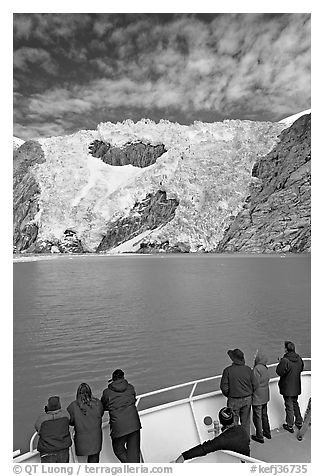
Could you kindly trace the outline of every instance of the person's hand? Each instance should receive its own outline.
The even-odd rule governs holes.
[[[175,463],[182,463],[184,462],[184,458],[182,454],[175,460]]]

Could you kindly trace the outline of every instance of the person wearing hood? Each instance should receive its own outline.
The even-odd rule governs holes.
[[[70,416],[70,425],[75,427],[74,439],[76,454],[77,456],[86,457],[88,463],[99,463],[99,457],[102,446],[102,417],[104,413],[101,401],[93,396],[90,386],[85,383],[81,383],[77,389],[76,398],[68,407],[67,410]]]
[[[295,424],[298,429],[300,429],[303,423],[298,402],[298,397],[301,393],[301,379],[300,375],[304,368],[304,364],[302,359],[295,351],[295,346],[293,342],[289,341],[285,341],[284,345],[285,349],[285,354],[279,361],[279,363],[276,368],[276,372],[280,378],[278,383],[280,392],[284,400],[286,416],[286,423],[283,424],[283,428],[291,433],[294,433],[293,425]]]
[[[251,436],[252,439],[260,443],[264,443],[264,437],[271,440],[271,434],[267,411],[267,404],[270,399],[269,384],[269,372],[267,366],[267,358],[263,352],[259,349],[256,354],[254,362],[253,373],[259,385],[252,395],[252,418],[256,430],[256,434]]]
[[[141,424],[136,405],[136,395],[134,387],[124,377],[124,372],[120,369],[116,369],[112,375],[112,381],[109,381],[108,387],[103,392],[101,399],[104,410],[109,412],[110,421],[109,422],[111,431],[110,435],[112,440],[112,444],[113,450],[118,459],[123,463],[140,463],[140,434]]]
[[[48,398],[48,402],[45,408],[45,413],[42,413],[35,422],[35,428],[39,436],[39,440],[37,446],[42,463],[69,463],[69,448],[72,443],[69,428],[69,422],[70,418],[68,413],[66,410],[62,410],[59,396],[53,396]]]
[[[246,431],[248,436],[250,436],[250,415],[251,411],[252,395],[258,387],[258,383],[251,368],[245,365],[244,353],[239,349],[234,349],[227,352],[233,364],[225,368],[222,375],[220,386],[223,395],[227,397],[227,406],[233,410],[234,416],[234,422],[236,425],[240,422]]]

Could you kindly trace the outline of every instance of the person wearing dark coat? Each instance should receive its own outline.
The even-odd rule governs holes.
[[[104,413],[102,404],[100,400],[92,396],[92,391],[88,384],[84,383],[81,383],[77,390],[76,399],[68,406],[67,410],[70,416],[70,425],[75,427],[74,439],[76,454],[78,456],[87,456],[87,463],[98,463],[101,449],[102,447],[102,417]]]
[[[259,385],[252,395],[252,418],[256,430],[256,434],[251,436],[252,439],[260,443],[264,443],[264,437],[271,440],[271,434],[267,411],[267,404],[270,399],[269,384],[269,372],[267,366],[267,358],[260,348],[256,354],[254,362],[253,373]]]
[[[124,377],[124,372],[120,369],[116,369],[112,375],[112,381],[110,380],[107,388],[103,392],[101,399],[104,410],[109,412],[110,421],[109,422],[111,431],[110,435],[112,440],[112,444],[113,450],[118,459],[123,463],[140,463],[140,434],[141,424],[136,405],[136,395],[134,387]]]
[[[233,410],[234,416],[234,423],[237,424],[240,422],[250,437],[250,415],[251,411],[252,395],[258,387],[258,383],[251,368],[245,365],[244,353],[239,349],[234,349],[227,352],[233,363],[231,366],[225,368],[222,375],[220,386],[223,395],[227,397],[227,406]]]
[[[298,429],[300,429],[303,423],[298,402],[298,397],[301,393],[301,379],[300,375],[304,368],[304,364],[302,359],[295,351],[295,346],[293,342],[289,341],[285,341],[284,345],[286,351],[284,355],[280,360],[276,368],[276,372],[280,378],[278,383],[280,392],[284,399],[286,418],[286,423],[283,424],[283,428],[291,433],[294,433],[293,425],[295,424]]]
[[[39,436],[37,448],[40,454],[41,462],[44,463],[69,463],[69,448],[72,444],[69,428],[69,415],[66,410],[62,410],[59,396],[53,396],[48,398],[48,402],[45,408],[45,413],[42,413],[35,422],[35,428]]]
[[[203,456],[218,450],[226,450],[233,451],[250,457],[250,440],[244,428],[240,425],[234,425],[234,413],[229,407],[223,407],[219,413],[219,420],[222,426],[222,433],[218,436],[211,440],[208,440],[203,443],[183,452],[175,461],[177,463],[181,463],[189,459]]]

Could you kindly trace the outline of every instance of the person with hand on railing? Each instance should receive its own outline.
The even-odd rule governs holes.
[[[207,455],[212,452],[219,450],[227,450],[236,452],[250,457],[250,439],[242,425],[234,425],[234,413],[229,407],[223,407],[219,413],[219,420],[222,427],[222,433],[218,436],[211,440],[208,440],[203,443],[183,452],[174,462],[177,463],[182,463],[186,460]]]
[[[113,450],[118,459],[123,463],[140,463],[140,434],[141,424],[136,405],[136,395],[134,387],[124,377],[124,372],[120,369],[116,369],[112,375],[112,380],[109,380],[108,387],[103,392],[101,399],[104,410],[109,411],[112,444]]]
[[[39,416],[35,424],[35,428],[39,436],[39,439],[37,449],[40,453],[41,463],[69,463],[69,448],[72,444],[69,429],[69,422],[70,418],[69,414],[66,410],[62,410],[59,396],[53,396],[48,398],[48,402],[45,408],[45,412]]]
[[[74,438],[75,448],[77,456],[86,457],[88,463],[99,463],[99,457],[102,446],[102,417],[104,413],[103,406],[100,400],[93,396],[90,386],[86,383],[81,383],[77,389],[76,400],[71,403],[67,409],[70,415],[70,425],[74,427],[75,431]]]

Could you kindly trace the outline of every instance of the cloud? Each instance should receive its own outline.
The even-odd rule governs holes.
[[[60,15],[48,16],[46,24],[32,33],[48,43],[58,36],[70,40],[64,51],[65,57],[78,62],[80,81],[57,82],[47,89],[30,95],[24,105],[24,112],[31,118],[46,121],[51,117],[62,117],[69,114],[95,114],[102,109],[111,110],[115,108],[143,108],[143,116],[149,117],[149,111],[157,108],[184,112],[196,119],[195,112],[208,111],[228,117],[257,117],[258,114],[273,120],[309,107],[310,101],[310,14],[230,14],[210,16],[207,21],[193,15],[175,15],[159,20],[157,15],[132,15],[132,22],[130,16],[108,15],[67,15],[63,20]],[[35,49],[24,47],[18,50],[15,57],[15,65],[23,69],[35,63],[46,65],[47,71],[56,71],[52,57],[42,48]],[[26,19],[21,19],[18,28],[20,39],[29,32]],[[83,30],[84,34],[82,43],[79,36]]]
[[[53,75],[57,73],[58,68],[56,63],[52,58],[49,52],[41,48],[22,47],[18,50],[14,52],[13,62],[14,68],[24,71],[28,70],[32,64],[40,67],[48,73]]]

